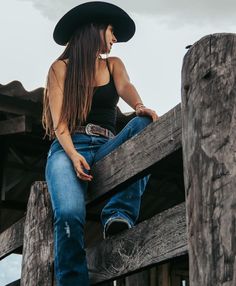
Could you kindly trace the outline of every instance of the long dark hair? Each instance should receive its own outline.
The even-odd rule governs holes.
[[[70,40],[66,48],[58,60],[66,61],[66,65],[67,65],[64,85],[63,100],[60,117],[58,125],[63,122],[66,122],[70,133],[73,133],[76,127],[79,123],[81,125],[86,122],[87,116],[91,108],[94,88],[95,70],[95,64],[98,54],[106,44],[105,39],[105,32],[109,24],[98,24],[90,23],[92,24],[85,25],[77,29]],[[50,83],[47,79],[47,82],[44,94],[43,111],[42,123],[47,135],[51,138],[55,138],[55,127],[53,127],[53,122],[49,106],[48,89]],[[103,37],[101,37],[101,31],[103,31]]]

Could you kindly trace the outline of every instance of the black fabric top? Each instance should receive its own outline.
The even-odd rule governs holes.
[[[116,134],[115,128],[116,122],[116,115],[117,113],[116,108],[119,98],[114,82],[112,75],[110,71],[108,62],[107,61],[107,66],[109,71],[110,77],[110,79],[108,83],[104,85],[96,87],[94,92],[91,109],[87,119],[86,124],[91,123],[101,126],[101,127],[109,129],[113,134]]]

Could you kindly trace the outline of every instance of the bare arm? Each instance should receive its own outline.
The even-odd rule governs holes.
[[[137,115],[144,116],[146,115],[152,117],[153,121],[156,121],[158,118],[156,112],[144,106],[142,100],[133,84],[130,81],[128,74],[124,65],[122,61],[118,58],[112,57],[111,59],[113,74],[114,79],[117,91],[120,97],[130,106],[135,110]]]
[[[90,168],[84,157],[77,152],[72,141],[70,133],[68,129],[67,123],[63,122],[59,124],[60,115],[62,106],[63,98],[64,83],[66,71],[66,66],[64,62],[60,61],[55,61],[52,65],[49,70],[48,83],[48,88],[49,104],[54,126],[55,134],[58,140],[70,159],[72,160],[77,176],[84,180],[91,180],[93,177],[84,173],[83,168],[90,169]]]

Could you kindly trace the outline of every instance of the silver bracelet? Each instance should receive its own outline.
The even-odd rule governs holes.
[[[135,112],[139,111],[141,109],[146,107],[142,104],[140,104],[137,108],[136,106]]]

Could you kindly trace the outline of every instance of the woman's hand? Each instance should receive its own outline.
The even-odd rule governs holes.
[[[89,171],[90,169],[90,167],[86,160],[82,155],[77,152],[71,156],[71,159],[74,166],[75,171],[78,177],[82,180],[87,181],[91,181],[93,177],[90,175],[85,173],[84,170],[85,169]]]
[[[147,116],[151,117],[153,121],[157,121],[159,118],[157,114],[154,110],[148,108],[143,105],[141,105],[135,109],[137,110],[135,111],[137,116]]]

